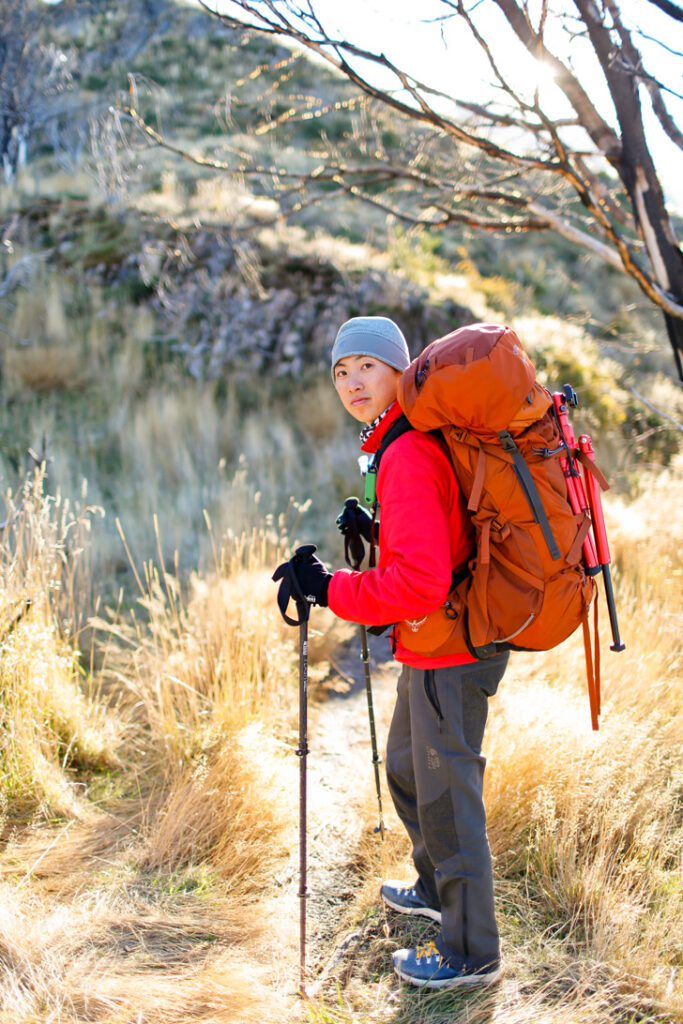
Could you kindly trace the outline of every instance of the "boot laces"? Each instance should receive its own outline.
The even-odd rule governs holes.
[[[438,958],[439,966],[441,966],[442,958],[440,953],[434,942],[432,941],[423,946],[418,946],[416,949],[416,960],[419,962],[424,956],[428,961],[434,958]]]

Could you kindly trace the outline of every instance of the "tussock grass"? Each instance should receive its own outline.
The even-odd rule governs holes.
[[[267,946],[266,917],[259,909],[270,875],[288,865],[297,789],[289,746],[291,712],[288,690],[296,685],[296,645],[284,643],[284,626],[279,625],[270,570],[284,554],[285,539],[272,525],[226,537],[215,549],[214,571],[185,585],[166,570],[159,541],[159,568],[149,563],[138,577],[142,598],[129,623],[121,612],[115,621],[95,620],[96,634],[106,646],[101,673],[103,690],[125,694],[117,704],[119,733],[118,789],[108,793],[105,814],[83,799],[79,824],[19,832],[3,853],[0,944],[6,969],[0,988],[3,1021],[27,1022],[52,1017],[69,1022],[139,1020],[153,1022],[280,1020],[283,1012],[279,996],[266,988],[270,962],[253,958]],[[87,722],[83,702],[70,694],[76,730]]]
[[[185,586],[166,568],[159,538],[157,566],[149,562],[136,577],[141,595],[128,620],[118,615],[111,623],[101,619],[95,624],[109,639],[106,672],[110,680],[128,693],[121,706],[136,727],[134,744],[143,760],[139,784],[147,797],[143,863],[147,869],[169,871],[188,865],[206,864],[219,873],[245,901],[262,892],[264,873],[286,854],[283,832],[292,825],[290,799],[284,799],[283,780],[288,779],[290,793],[294,791],[277,737],[290,735],[297,675],[296,649],[275,605],[275,587],[270,578],[271,569],[285,557],[286,533],[284,521],[226,536],[219,547],[207,522],[214,549],[214,570],[202,576],[195,573]]]
[[[0,904],[0,951],[4,965],[0,1019],[5,1024],[26,1024],[38,1020],[56,1019],[69,1024],[119,1024],[133,1020],[148,1023],[198,1021],[208,1024],[253,1021],[255,1011],[264,1020],[276,1020],[283,1007],[273,993],[266,990],[264,971],[230,945],[243,939],[245,929],[258,928],[247,909],[239,908],[214,884],[211,904],[195,892],[169,891],[165,899],[141,879],[130,878],[125,882],[80,894],[76,899],[47,904],[39,896],[2,890]]]
[[[5,358],[5,372],[14,391],[26,387],[37,393],[47,394],[57,391],[77,390],[83,387],[87,380],[82,358],[70,345],[36,345],[29,348],[12,350]]]
[[[77,645],[85,609],[83,597],[90,589],[87,546],[91,523],[98,510],[83,503],[72,505],[60,496],[52,497],[44,493],[44,467],[36,471],[18,494],[5,496],[6,518],[0,536],[0,614],[2,645],[0,664],[1,705],[0,710],[0,792],[5,810],[11,805],[13,815],[21,808],[26,813],[78,815],[87,811],[70,776],[72,769],[91,770],[110,768],[117,764],[120,731],[114,715],[96,692],[83,686],[83,670]]]
[[[295,826],[295,802],[291,796],[297,791],[294,775],[284,760],[282,752],[260,726],[255,724],[235,734],[226,734],[217,749],[197,759],[192,768],[176,773],[163,806],[148,832],[145,864],[153,870],[173,870],[188,864],[208,866],[229,882],[230,889],[239,893],[242,907],[263,895],[264,883],[286,856]]]
[[[215,550],[215,566],[212,574],[193,574],[186,589],[177,576],[166,568],[160,539],[157,564],[147,563],[140,574],[134,570],[140,595],[128,621],[116,619],[112,625],[100,619],[97,625],[120,643],[109,650],[109,671],[129,692],[133,711],[164,758],[180,763],[211,747],[224,731],[243,726],[258,715],[267,720],[276,713],[285,685],[291,678],[291,643],[285,643],[285,629],[274,601],[276,590],[265,569],[284,559],[286,539],[272,525],[266,529],[252,529],[240,535],[227,536],[223,548]]]

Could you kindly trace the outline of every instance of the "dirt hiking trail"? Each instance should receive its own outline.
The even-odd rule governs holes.
[[[307,990],[311,995],[320,989],[341,956],[338,934],[344,907],[353,898],[357,881],[352,862],[370,805],[375,827],[379,820],[375,784],[364,669],[360,654],[360,631],[356,630],[336,651],[330,661],[330,674],[322,684],[309,686],[307,785],[307,939],[306,946]],[[281,946],[281,959],[273,964],[276,988],[284,995],[295,993],[299,980],[299,830],[292,836],[290,857],[286,868],[278,874],[274,899],[267,901],[274,920],[271,935]],[[390,801],[385,782],[383,758],[388,725],[395,698],[398,667],[392,660],[387,639],[369,637],[370,665],[382,791],[383,818],[386,822]]]

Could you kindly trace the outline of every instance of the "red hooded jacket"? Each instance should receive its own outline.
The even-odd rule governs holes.
[[[452,466],[442,446],[434,436],[411,429],[397,438],[383,453],[377,480],[377,495],[381,516],[379,557],[377,568],[359,572],[343,569],[333,573],[328,592],[328,605],[339,618],[371,626],[389,624],[408,618],[417,618],[440,607],[445,601],[450,588],[452,570],[460,567],[470,558],[474,537],[463,496]],[[410,651],[399,644],[395,652],[395,660],[417,668],[436,668],[475,661],[469,654],[456,654],[433,658]],[[376,453],[389,429],[402,413],[396,401],[361,448],[365,453]]]

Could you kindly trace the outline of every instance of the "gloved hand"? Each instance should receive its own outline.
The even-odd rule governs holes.
[[[332,575],[317,556],[312,553],[306,557],[292,561],[294,572],[302,592],[307,599],[313,598],[312,603],[320,606],[327,607],[327,592]]]
[[[357,532],[369,544],[371,540],[372,515],[360,505],[356,497],[346,499],[343,510],[336,519],[336,523],[339,530],[344,536],[351,532]],[[375,522],[375,541],[377,542],[379,535],[379,522]]]
[[[291,625],[299,625],[307,620],[310,604],[327,605],[327,591],[332,574],[327,571],[323,564],[315,555],[316,547],[312,544],[299,547],[289,561],[281,563],[274,572],[272,579],[276,582],[281,581],[278,593],[278,605],[285,621]],[[295,619],[288,615],[287,609],[291,598],[295,600],[300,618]]]

